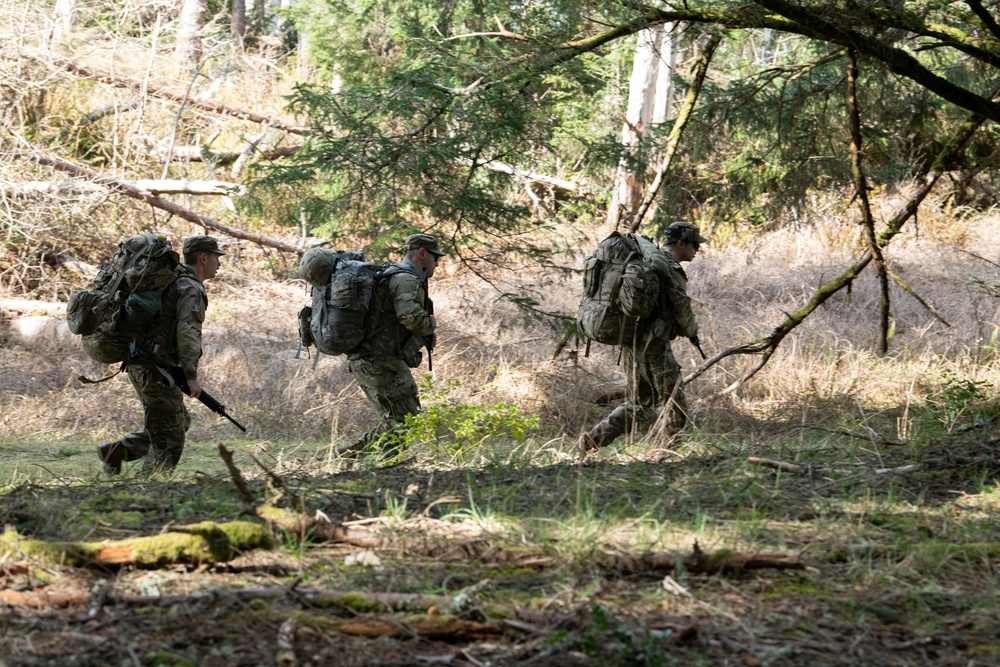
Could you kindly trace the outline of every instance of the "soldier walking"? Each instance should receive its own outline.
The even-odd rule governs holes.
[[[609,445],[617,438],[636,427],[643,434],[657,418],[658,409],[668,410],[667,431],[672,436],[683,428],[688,418],[688,409],[682,387],[680,366],[673,355],[670,341],[679,336],[691,338],[698,336],[698,328],[687,291],[687,276],[680,264],[694,259],[701,244],[708,241],[700,235],[698,227],[686,222],[674,222],[665,231],[665,251],[656,250],[652,243],[653,252],[663,253],[667,261],[652,262],[660,281],[660,294],[664,295],[637,342],[621,346],[627,381],[627,399],[581,438],[580,445],[584,453]]]
[[[144,346],[165,360],[183,369],[192,397],[197,398],[202,392],[198,379],[198,366],[202,353],[202,328],[208,303],[203,281],[216,277],[223,255],[215,238],[208,236],[192,236],[183,242],[184,264],[176,267],[176,279],[161,293],[162,305],[154,322],[138,339]],[[177,386],[164,384],[161,374],[149,359],[134,356],[127,361],[127,373],[143,407],[143,428],[116,441],[100,445],[97,450],[106,472],[113,475],[121,473],[122,462],[144,460],[142,475],[171,471],[178,465],[184,447],[186,432],[190,425],[190,417],[183,400],[183,393]]]
[[[371,311],[371,333],[359,351],[348,354],[349,370],[363,390],[367,398],[380,415],[380,422],[353,444],[341,450],[341,454],[359,451],[385,434],[395,431],[404,423],[407,415],[418,414],[420,407],[417,385],[410,370],[422,362],[422,348],[426,347],[429,354],[435,343],[436,320],[427,297],[426,280],[433,276],[439,258],[445,255],[432,235],[420,233],[409,236],[405,241],[402,261],[387,268],[375,289]]]

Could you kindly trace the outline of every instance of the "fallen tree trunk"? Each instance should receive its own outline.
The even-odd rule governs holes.
[[[433,608],[447,611],[456,606],[457,599],[451,596],[350,591],[346,592],[317,589],[306,589],[278,587],[272,588],[215,591],[188,595],[125,595],[109,593],[101,597],[103,604],[135,606],[166,606],[221,602],[232,600],[266,599],[290,597],[318,608],[340,607],[355,613],[362,613],[425,610]],[[57,607],[87,604],[92,593],[52,592],[39,588],[31,591],[0,590],[0,604],[35,607]]]
[[[172,160],[177,160],[195,162],[202,162],[207,159],[217,166],[227,166],[236,162],[241,156],[243,152],[229,152],[213,151],[196,146],[175,146],[172,150],[170,155]],[[297,146],[286,146],[263,149],[256,149],[262,159],[273,160],[293,155],[301,148]],[[150,155],[161,160],[166,159],[167,155],[154,148]]]
[[[307,127],[289,121],[215,101],[194,99],[184,93],[160,87],[135,79],[86,67],[72,60],[56,58],[52,63],[77,76],[94,80],[116,87],[135,91],[218,114],[230,116],[280,129],[301,136],[307,132]]]
[[[269,549],[273,547],[273,541],[265,526],[248,522],[219,523],[208,521],[184,526],[175,526],[160,535],[133,538],[114,542],[48,542],[23,538],[12,528],[7,528],[0,539],[0,552],[22,554],[65,565],[87,567],[131,565],[140,568],[153,569],[172,564],[196,565],[227,561],[244,552],[260,548]]]
[[[222,224],[209,217],[197,214],[176,204],[123,182],[78,165],[45,156],[36,150],[30,153],[10,152],[10,156],[27,160],[87,179],[99,184],[115,192],[143,202],[189,221],[228,235],[234,238],[245,240],[299,255],[303,254],[305,250],[283,242]]]
[[[242,185],[220,181],[155,179],[144,180],[124,180],[120,182],[143,192],[156,195],[172,194],[230,196],[242,194]],[[89,181],[70,180],[50,182],[35,181],[7,186],[0,193],[8,198],[29,198],[44,195],[65,197],[104,192],[105,188]]]

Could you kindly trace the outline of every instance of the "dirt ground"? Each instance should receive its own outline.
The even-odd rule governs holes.
[[[452,536],[460,550],[392,538],[373,550],[341,543],[301,542],[275,526],[276,549],[246,553],[228,561],[143,570],[131,568],[73,568],[9,556],[0,567],[4,591],[38,592],[37,606],[10,606],[0,616],[0,655],[6,665],[771,665],[1000,665],[996,599],[997,543],[985,535],[983,549],[919,564],[920,541],[945,540],[956,524],[975,524],[995,517],[996,508],[952,505],[971,465],[996,474],[996,445],[990,425],[985,433],[952,442],[934,473],[899,476],[890,486],[865,475],[831,484],[818,475],[795,476],[746,471],[742,458],[715,455],[622,463],[606,458],[534,468],[497,467],[435,470],[411,464],[349,470],[323,477],[287,478],[308,506],[339,522],[398,516],[397,537],[416,519],[475,518],[480,528],[505,517],[522,520],[564,516],[586,490],[589,513],[606,521],[624,513],[623,496],[646,509],[633,515],[685,526],[711,514],[710,523],[756,533],[757,549],[798,555],[805,569],[745,571],[708,575],[682,571],[616,571],[597,555],[626,548],[611,535],[592,535],[590,548],[543,541],[529,529],[519,537],[499,528]],[[240,517],[240,503],[230,481],[219,476],[164,482],[101,479],[89,485],[25,483],[4,493],[3,522],[38,539],[102,540],[154,534],[172,521],[232,520]],[[941,510],[938,516],[853,511],[848,499],[888,493],[916,499]],[[364,596],[384,593],[414,596],[392,608],[379,608]],[[508,500],[502,513],[483,510],[500,488]],[[419,595],[445,595],[461,604],[425,604]],[[708,493],[709,486],[744,486],[742,494]],[[263,480],[254,480],[253,491],[274,497]],[[333,604],[327,592],[355,592]],[[902,453],[885,457],[887,466],[908,459]],[[486,557],[503,552],[535,559]],[[759,518],[747,515],[748,504],[756,504]]]

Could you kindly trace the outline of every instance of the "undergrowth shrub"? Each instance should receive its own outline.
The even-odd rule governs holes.
[[[424,406],[421,413],[407,416],[405,429],[386,435],[379,444],[385,451],[397,448],[404,450],[421,443],[430,446],[438,460],[443,454],[451,462],[462,463],[470,453],[475,452],[489,440],[511,440],[520,443],[539,428],[539,415],[526,416],[518,405],[504,402],[488,405],[459,401],[453,394],[462,385],[458,378],[451,378],[436,386],[431,375],[424,375],[419,385]]]

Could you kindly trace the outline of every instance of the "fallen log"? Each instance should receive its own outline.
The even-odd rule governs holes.
[[[681,557],[668,553],[630,554],[617,553],[605,554],[603,561],[603,566],[629,574],[650,571],[672,571],[681,566],[688,572],[711,575],[736,573],[744,570],[765,569],[804,569],[804,565],[797,555],[740,552],[723,549],[712,553],[703,553],[696,541],[691,554]]]
[[[305,250],[280,241],[242,230],[220,223],[211,218],[197,214],[174,203],[139,189],[127,183],[101,174],[87,168],[43,155],[37,150],[30,153],[8,152],[9,156],[27,160],[90,180],[118,193],[143,202],[189,221],[233,237],[299,255],[303,254]]]
[[[242,185],[220,181],[163,179],[142,179],[140,180],[122,180],[121,182],[143,192],[156,195],[175,194],[221,196],[230,196],[242,194]],[[69,181],[36,181],[6,186],[0,193],[9,198],[29,198],[43,195],[67,197],[104,192],[105,188],[87,181],[71,180]]]
[[[265,526],[241,521],[224,523],[206,522],[174,527],[160,535],[139,537],[113,542],[49,542],[24,538],[9,526],[0,537],[0,553],[14,553],[43,559],[49,562],[78,567],[100,567],[130,565],[146,569],[154,569],[173,564],[199,565],[216,562],[225,562],[244,552],[260,548],[269,549],[273,547],[273,541]]]
[[[227,166],[236,162],[241,156],[243,152],[231,152],[213,151],[196,146],[175,146],[170,154],[172,160],[195,162],[202,162],[207,159],[217,166]],[[259,155],[265,160],[274,160],[293,155],[299,150],[300,146],[286,146],[261,149],[256,149]],[[160,160],[166,159],[167,154],[156,149],[151,149],[151,155]]]
[[[219,102],[193,98],[185,93],[153,85],[146,82],[115,74],[86,67],[72,60],[56,58],[51,63],[76,76],[90,79],[116,87],[130,90],[222,115],[226,115],[280,129],[293,134],[302,135],[308,131],[306,127],[289,121]]]

